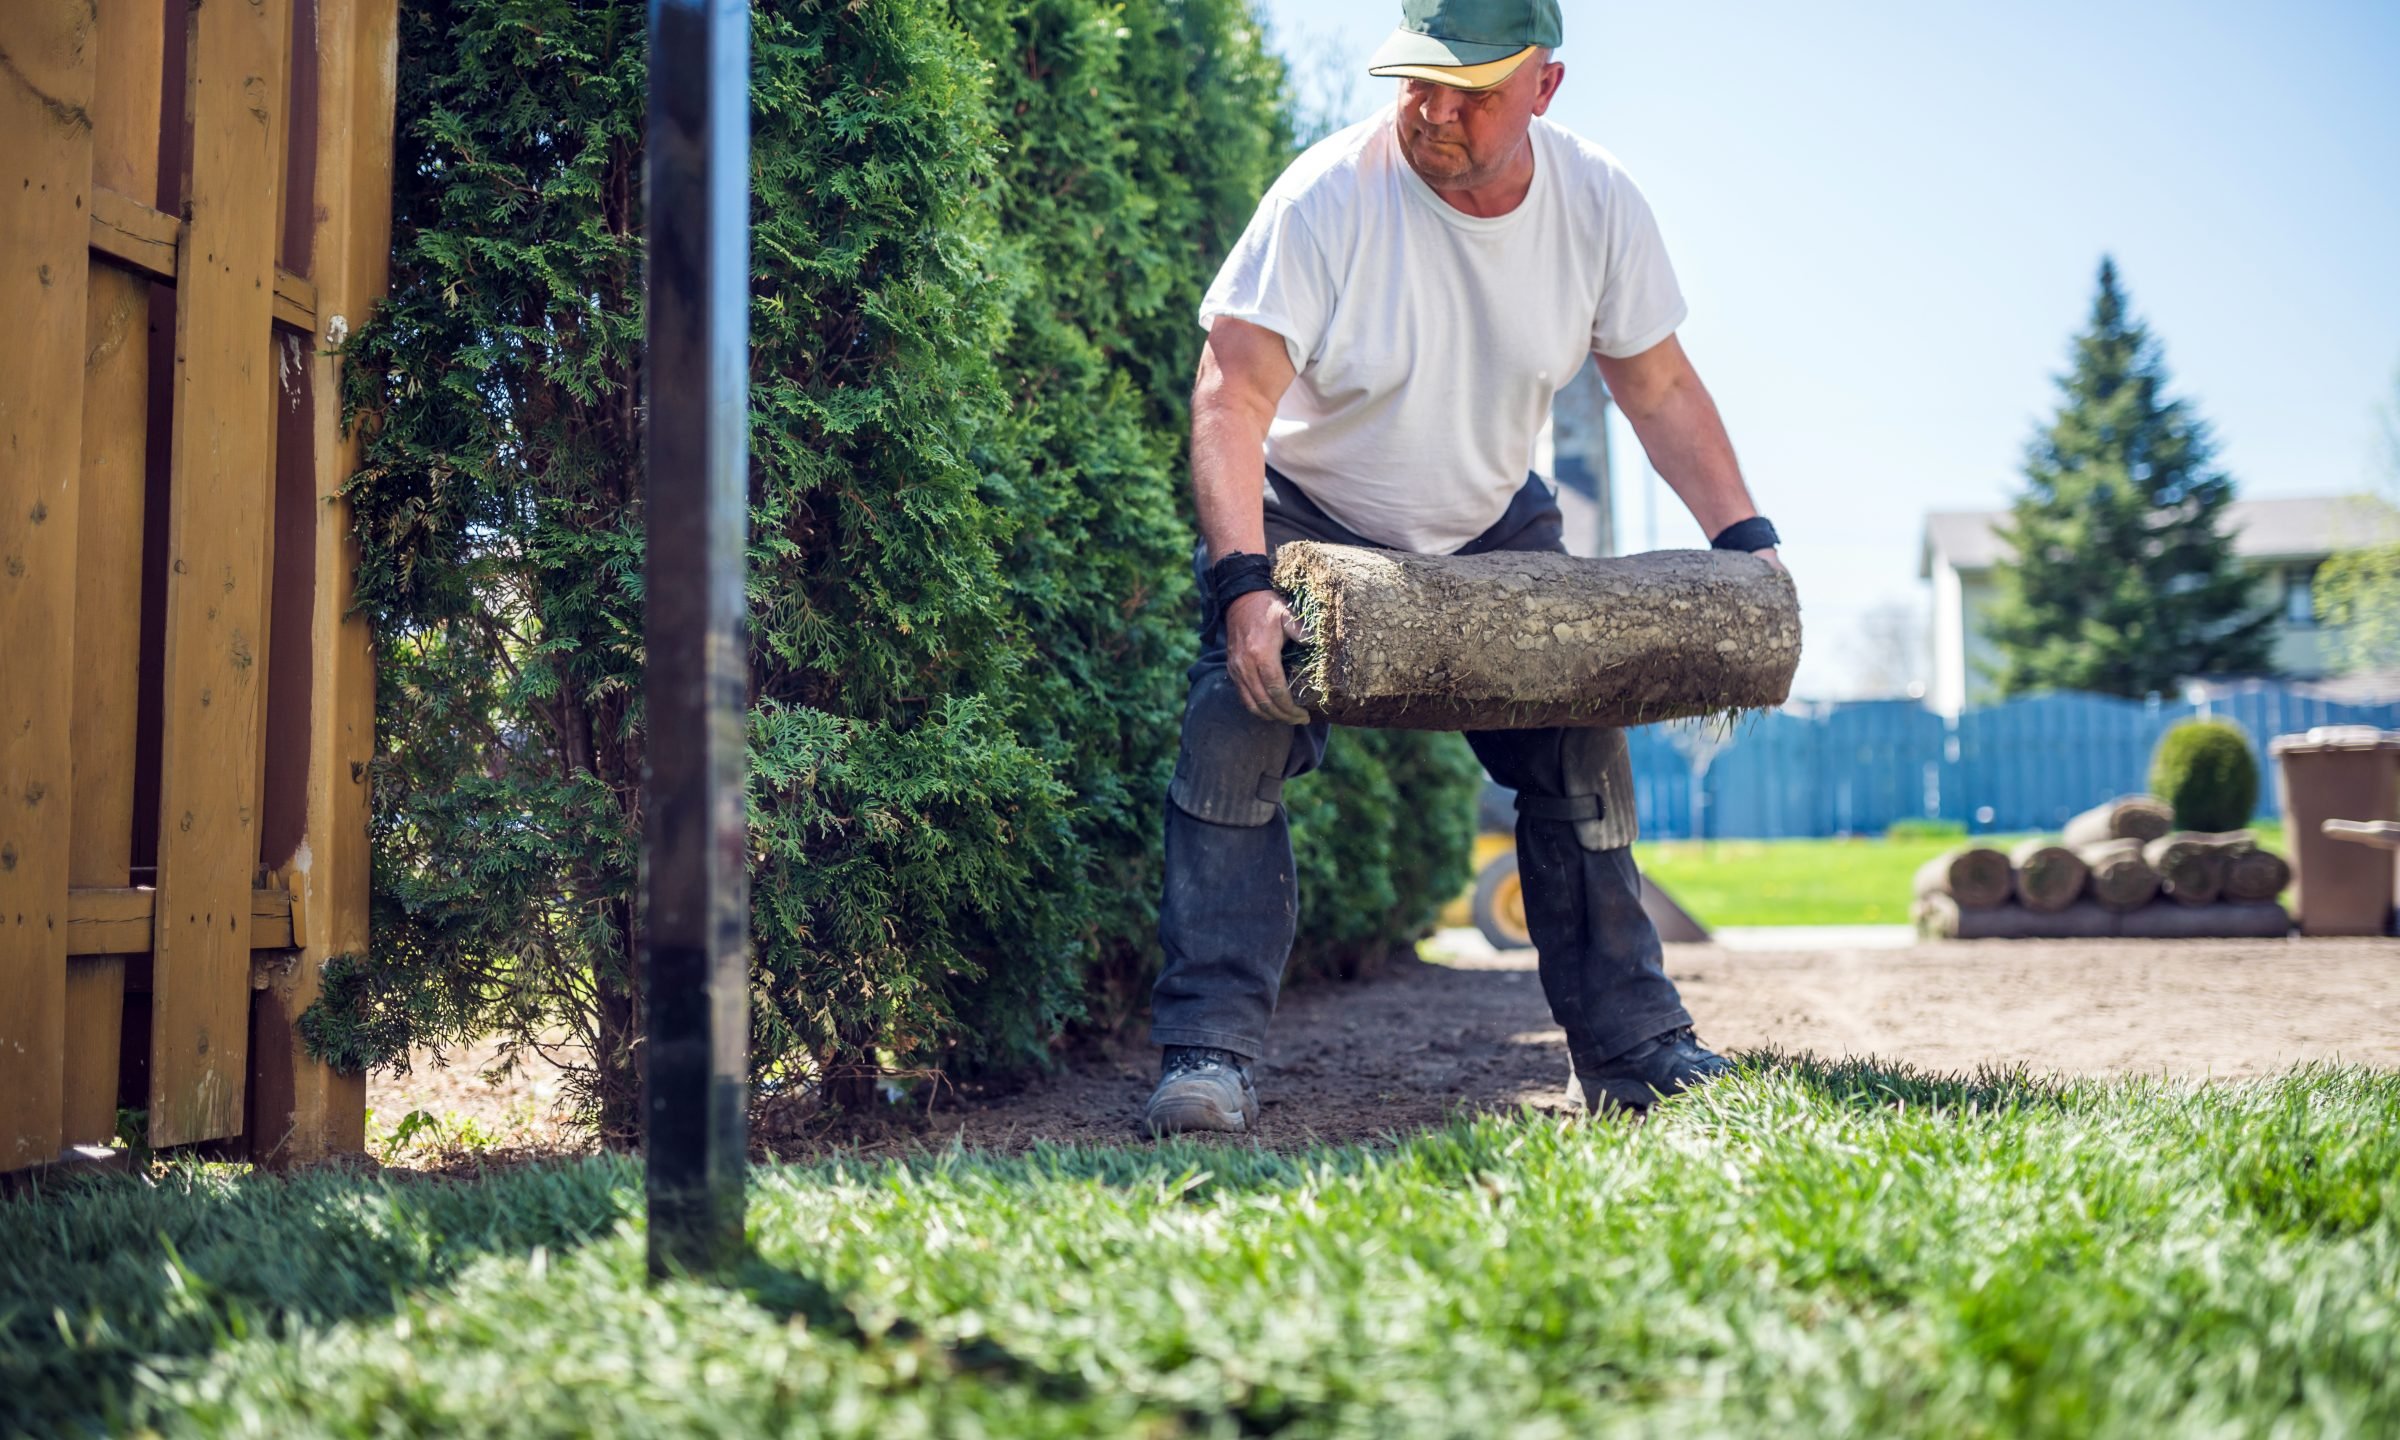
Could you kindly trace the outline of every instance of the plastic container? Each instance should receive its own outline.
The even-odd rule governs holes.
[[[2294,867],[2293,894],[2302,935],[2384,935],[2392,930],[2397,860],[2392,853],[2327,837],[2321,826],[2328,819],[2374,822],[2400,820],[2400,731],[2342,725],[2277,737],[2271,744]]]

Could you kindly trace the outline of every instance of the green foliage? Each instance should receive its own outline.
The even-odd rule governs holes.
[[[1413,731],[1335,729],[1321,770],[1286,787],[1301,894],[1300,930],[1291,961],[1291,974],[1353,977],[1370,971],[1393,951],[1428,933],[1441,908],[1468,882],[1482,770],[1462,738],[1455,735]]]
[[[197,1167],[0,1206],[0,1430],[11,1434],[648,1436],[1205,1435],[2390,1435],[2400,1424],[2400,1075],[2324,1068],[2233,1086],[1930,1075],[1891,1065],[1767,1058],[1637,1125],[1566,1125],[1532,1114],[1464,1122],[1383,1146],[1301,1151],[1193,1144],[759,1169],[751,1183],[755,1265],[724,1282],[646,1278],[638,1167],[617,1158],[509,1170],[466,1185],[322,1174],[264,1185]]]
[[[1917,818],[1895,821],[1887,827],[1883,839],[1894,841],[1957,840],[1964,839],[1969,831],[1963,821]]]
[[[2025,487],[2003,532],[2013,552],[1997,566],[1999,594],[1986,626],[2003,657],[1995,677],[2004,696],[2049,689],[2071,689],[2133,697],[2172,690],[2186,676],[2264,672],[2270,667],[2270,615],[2252,607],[2249,582],[2220,523],[2235,486],[2214,464],[2214,445],[2204,424],[2183,400],[2165,398],[2168,379],[2159,345],[2131,312],[2112,260],[2102,260],[2089,326],[2076,340],[2073,367],[2058,381],[2063,403],[2053,423],[2028,447]]]
[[[2327,628],[2334,663],[2342,673],[2386,672],[2400,665],[2400,543],[2339,551],[2318,567],[2313,580],[2313,600],[2318,619]]]
[[[762,1079],[827,1081],[854,1098],[877,1067],[1018,1065],[1038,1058],[1096,992],[1101,1020],[1122,1018],[1154,963],[1160,803],[1173,756],[1190,622],[1189,533],[1177,510],[1198,293],[1290,148],[1282,72],[1240,0],[809,0],[754,11],[750,626],[755,1064]],[[589,1057],[579,1083],[605,1139],[625,1144],[636,1131],[642,503],[638,396],[644,7],[635,0],[418,0],[403,12],[392,296],[350,344],[347,397],[365,444],[350,490],[362,552],[358,601],[378,634],[374,953],[337,962],[303,1027],[316,1051],[351,1066],[404,1063],[408,1048],[492,1031]],[[1310,915],[1328,945],[1368,946],[1419,926],[1423,897],[1398,889],[1445,862],[1435,854],[1375,857],[1372,878],[1328,884]],[[1326,804],[1376,812],[1430,783],[1421,765],[1324,786]]]
[[[2246,733],[2231,721],[2190,721],[2174,726],[2162,736],[2153,757],[2149,781],[2149,791],[2171,807],[2176,829],[2215,832],[2239,829],[2247,823],[2255,806],[2259,787],[2259,768]]]

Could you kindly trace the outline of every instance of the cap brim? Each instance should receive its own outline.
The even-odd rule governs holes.
[[[1467,89],[1488,89],[1507,79],[1539,47],[1530,45],[1518,47],[1451,40],[1401,29],[1391,36],[1369,61],[1369,74],[1380,77],[1410,78]]]

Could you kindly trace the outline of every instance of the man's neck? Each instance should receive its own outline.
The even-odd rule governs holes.
[[[1529,133],[1499,177],[1482,183],[1459,185],[1439,184],[1417,172],[1438,197],[1460,213],[1479,218],[1493,218],[1508,214],[1522,204],[1529,193],[1535,171],[1533,141]],[[1400,146],[1404,162],[1416,168],[1405,147]]]

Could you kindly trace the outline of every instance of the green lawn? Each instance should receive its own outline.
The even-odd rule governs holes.
[[[1705,926],[1760,926],[1909,923],[1913,873],[1924,861],[1963,842],[1957,839],[1838,839],[1686,841],[1649,842],[1636,847],[1637,863]],[[2252,827],[2267,847],[2286,854],[2281,824],[2271,822]],[[2026,836],[1978,836],[1976,842],[2006,848]]]
[[[1950,1080],[1771,1060],[1638,1126],[1563,1124],[1532,1115],[1429,1132],[1396,1148],[1278,1156],[1235,1147],[1056,1151],[1019,1159],[767,1169],[753,1185],[758,1262],[733,1285],[642,1283],[638,1171],[616,1160],[517,1171],[472,1184],[320,1176],[288,1184],[199,1169],[0,1207],[0,1433],[147,1430],[173,1435],[1515,1435],[2373,1435],[2400,1429],[2400,1075],[2323,1069],[2264,1084],[2184,1090],[2146,1082],[2053,1087],[2008,1076]]]

